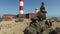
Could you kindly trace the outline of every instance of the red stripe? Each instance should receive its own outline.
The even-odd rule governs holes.
[[[23,2],[25,0],[19,0]]]
[[[25,8],[22,6],[20,6],[20,10],[23,10]]]

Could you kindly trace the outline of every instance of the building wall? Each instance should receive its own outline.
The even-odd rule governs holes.
[[[14,15],[8,14],[4,14],[2,18],[7,19],[18,18],[26,18],[30,19],[35,16],[38,16],[38,14],[30,13],[26,14],[22,14]]]
[[[15,16],[3,16],[4,19],[8,19],[7,18],[11,19]]]
[[[31,14],[26,14],[26,18],[32,19],[31,18],[37,15],[33,13],[29,13]]]
[[[3,18],[6,19],[11,19],[15,16],[9,15],[4,15]]]
[[[26,14],[18,14],[17,17],[20,18],[26,18]]]

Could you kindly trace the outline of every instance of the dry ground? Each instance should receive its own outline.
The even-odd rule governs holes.
[[[26,20],[23,22],[16,22],[13,20],[11,21],[4,21],[0,22],[0,34],[24,34],[24,32],[23,32],[26,27],[28,26],[29,22],[28,23],[29,20],[26,21]]]
[[[55,22],[51,23],[53,24],[52,28],[55,29],[57,27],[59,27],[60,29],[60,22],[53,21]]]
[[[0,22],[0,34],[24,34],[24,32],[23,32],[26,27],[28,27],[28,26],[30,22],[30,20],[25,20],[22,22],[16,22],[13,20],[11,21],[4,21]],[[52,28],[55,29],[56,27],[60,27],[60,22],[58,22],[54,21],[53,24]]]

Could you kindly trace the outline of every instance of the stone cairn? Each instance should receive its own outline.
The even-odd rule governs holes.
[[[31,18],[31,22],[29,26],[30,27],[28,27],[24,30],[24,34],[50,34],[50,31],[51,33],[53,29],[51,28],[52,24],[52,22],[48,21],[46,18],[46,13],[48,12],[45,11],[44,2],[42,2],[42,3],[39,13],[38,11],[38,16],[35,16]]]

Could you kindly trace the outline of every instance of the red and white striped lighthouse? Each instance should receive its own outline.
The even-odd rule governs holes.
[[[19,14],[23,14],[24,6],[23,7],[24,0],[20,0],[20,4],[19,9],[20,9]]]

